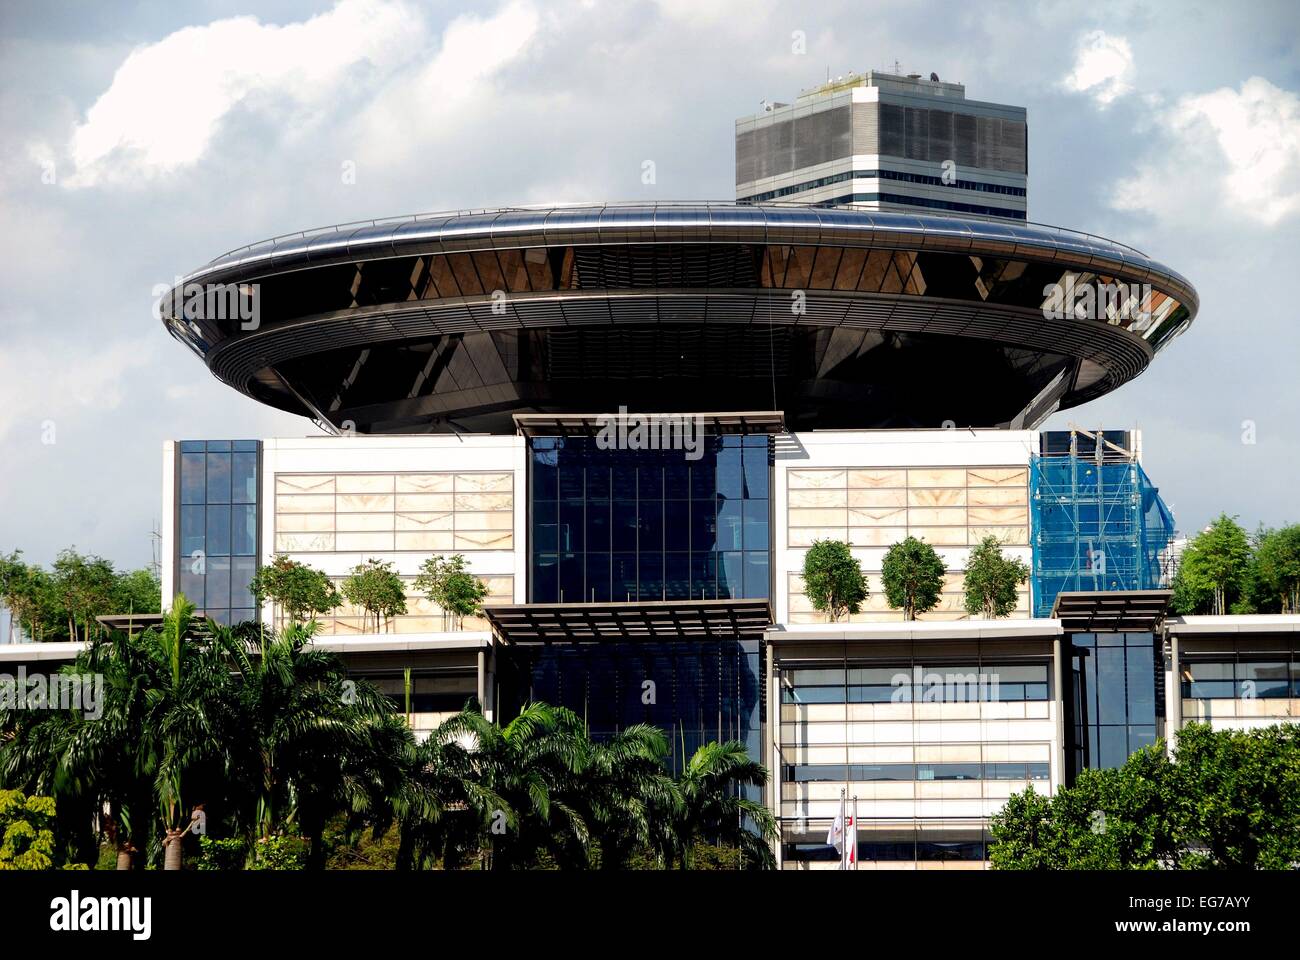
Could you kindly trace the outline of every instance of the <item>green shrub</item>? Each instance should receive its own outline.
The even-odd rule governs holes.
[[[240,838],[217,839],[206,836],[200,836],[199,841],[201,853],[196,866],[197,870],[239,870],[244,868],[247,855],[247,844]]]
[[[53,798],[45,796],[27,796],[18,790],[0,790],[0,870],[88,869],[85,865],[63,863],[60,846],[55,834],[56,804]]]

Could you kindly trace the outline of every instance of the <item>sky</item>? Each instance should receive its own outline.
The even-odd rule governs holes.
[[[966,84],[968,98],[1019,104],[1029,109],[1029,217],[1130,243],[1190,278],[1202,298],[1198,319],[1138,379],[1092,404],[1054,415],[1047,427],[1142,428],[1144,464],[1187,533],[1224,511],[1250,528],[1300,521],[1300,313],[1294,293],[1300,238],[1300,4],[1281,2],[797,2],[710,0],[449,4],[409,0],[60,2],[7,0],[0,9],[0,553],[20,547],[28,559],[47,564],[67,545],[131,569],[150,563],[160,508],[163,440],[311,435],[309,421],[264,407],[220,384],[154,319],[155,290],[227,250],[271,236],[339,222],[429,211],[567,201],[732,199],[734,119],[848,71],[900,68]],[[655,183],[643,183],[644,161],[655,162]]]

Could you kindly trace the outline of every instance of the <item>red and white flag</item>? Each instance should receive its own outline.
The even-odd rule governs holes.
[[[843,801],[840,812],[830,827],[827,838],[827,843],[833,847],[840,856],[840,869],[856,869],[857,847],[856,825],[854,816],[846,816]]]
[[[845,826],[845,814],[842,802],[840,811],[835,819],[832,823],[828,833],[826,842],[834,848],[843,857],[843,845]]]

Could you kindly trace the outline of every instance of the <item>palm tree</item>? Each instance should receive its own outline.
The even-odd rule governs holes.
[[[664,760],[669,751],[666,735],[661,729],[647,724],[638,724],[629,727],[608,739],[591,743],[578,800],[591,827],[599,853],[599,865],[602,870],[624,869],[630,856],[639,849],[657,849],[663,825],[659,818],[665,814],[672,815],[681,809],[681,793],[664,767]]]
[[[493,812],[489,829],[491,869],[529,868],[549,857],[561,867],[582,868],[590,865],[591,828],[577,800],[583,789],[583,776],[590,757],[590,741],[581,720],[571,710],[530,702],[503,728],[488,720],[475,710],[467,710],[446,721],[438,732],[462,741],[471,754],[478,782],[504,800],[506,806]]]
[[[164,828],[164,870],[181,869],[181,841],[193,825],[198,803],[185,804],[226,780],[231,770],[231,746],[240,728],[231,675],[218,647],[195,636],[194,606],[182,596],[176,598],[159,631],[146,631],[140,639],[152,664],[152,684],[145,692],[147,737],[156,745],[155,793]]]
[[[682,868],[691,869],[695,844],[700,841],[731,844],[739,849],[745,861],[765,869],[775,866],[770,844],[776,835],[775,819],[763,803],[741,796],[743,786],[765,787],[769,775],[763,766],[750,758],[744,744],[739,741],[715,742],[702,745],[692,757],[678,780],[682,802],[673,821],[671,846],[662,852],[669,866],[674,855]]]
[[[154,774],[157,767],[156,742],[148,732],[146,692],[152,684],[154,668],[141,637],[113,631],[103,640],[92,643],[71,668],[73,672],[104,676],[101,717],[95,720],[73,713],[66,748],[59,756],[61,784],[59,803],[67,792],[88,794],[96,798],[96,810],[108,809],[103,819],[104,833],[116,849],[117,870],[143,868],[144,860],[136,855],[150,848],[152,839]]]
[[[327,822],[341,810],[356,817],[382,816],[387,794],[400,788],[403,776],[399,758],[409,748],[410,732],[389,702],[368,682],[351,680],[337,655],[309,646],[317,624],[293,624],[276,633],[252,623],[233,629],[213,626],[213,639],[237,677],[239,729],[233,743],[233,779],[240,785],[244,806],[240,819],[251,839],[264,839],[288,827],[298,830],[310,842],[309,867],[322,867],[325,859],[323,836]]]
[[[492,778],[482,776],[490,761],[486,753],[477,749],[478,738],[465,732],[479,726],[482,716],[473,700],[461,714],[440,725],[420,743],[411,743],[403,758],[407,775],[391,799],[394,816],[400,825],[400,839],[396,869],[426,868],[440,861],[445,869],[456,869],[477,853],[495,821],[510,830],[518,825],[510,804],[486,782]]]
[[[103,833],[116,849],[119,870],[142,865],[134,855],[151,847],[157,745],[148,728],[145,692],[153,685],[154,665],[141,638],[113,631],[105,639],[93,642],[62,672],[83,677],[97,675],[104,677],[99,716],[93,719],[76,710],[41,712],[15,710],[0,719],[5,739],[0,755],[0,774],[5,782],[33,792],[56,797],[61,820],[67,811],[87,826],[98,820]]]

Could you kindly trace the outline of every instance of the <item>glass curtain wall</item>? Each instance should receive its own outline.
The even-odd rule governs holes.
[[[581,644],[553,644],[517,653],[524,669],[519,680],[527,685],[527,696],[518,698],[568,707],[585,720],[594,738],[606,738],[633,724],[648,723],[663,729],[670,742],[669,768],[677,774],[700,746],[711,741],[741,740],[754,760],[760,759],[761,685],[759,640],[689,640],[675,641],[615,641]]]
[[[537,603],[618,602],[660,600],[763,598],[770,596],[770,438],[766,435],[703,436],[698,459],[689,459],[685,450],[602,449],[594,437],[534,438],[530,441],[529,499],[530,543],[529,601]]]
[[[1099,632],[1071,634],[1071,672],[1074,688],[1066,703],[1072,716],[1067,728],[1071,733],[1072,772],[1076,775],[1084,768],[1113,768],[1122,766],[1132,753],[1157,741],[1157,716],[1163,716],[1163,663],[1159,656],[1155,635],[1146,632],[1132,633]]]
[[[257,607],[248,587],[257,569],[260,442],[251,440],[219,441],[181,441],[178,486],[178,526],[176,565],[178,590],[194,603],[199,613],[226,625],[259,618]]]

